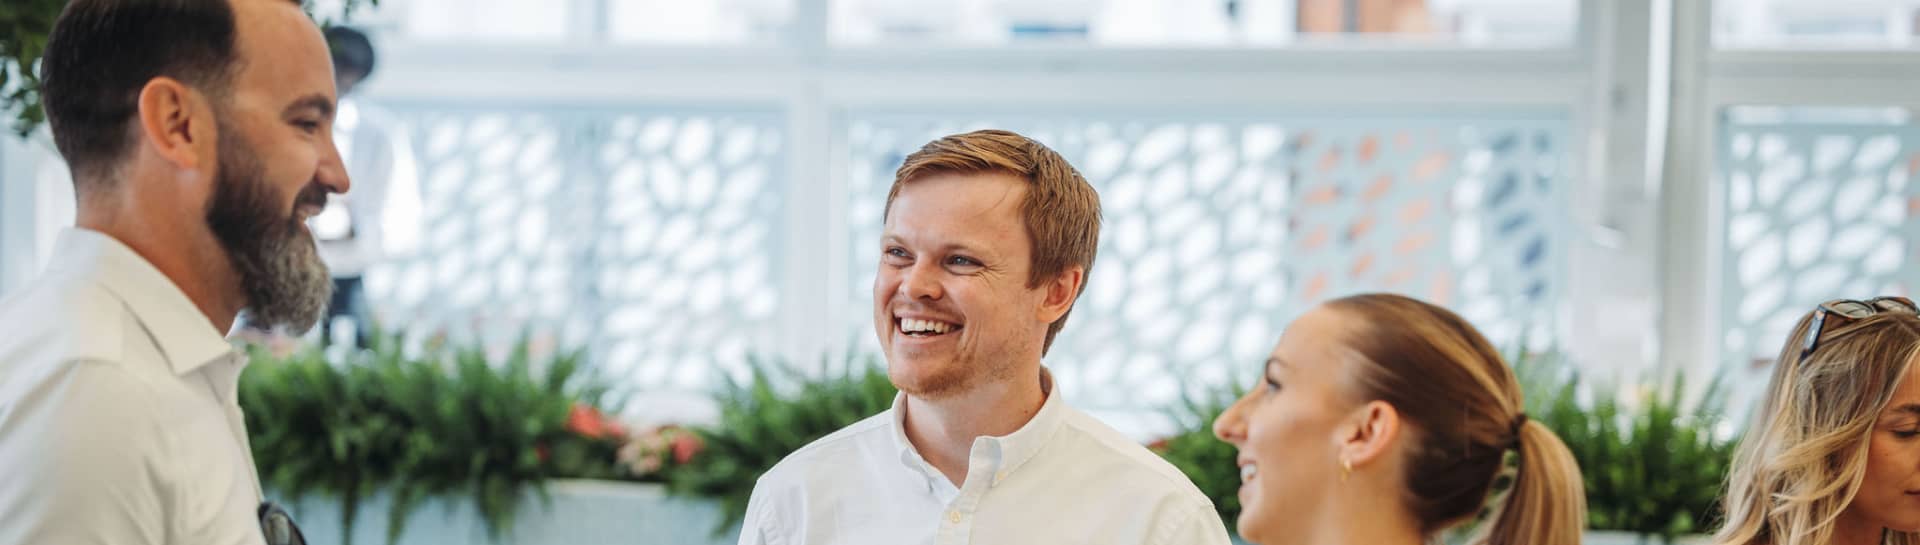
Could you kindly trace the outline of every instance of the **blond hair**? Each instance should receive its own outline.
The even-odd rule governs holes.
[[[1365,294],[1330,301],[1326,307],[1359,318],[1360,328],[1344,343],[1365,360],[1355,377],[1360,395],[1390,403],[1414,430],[1406,466],[1404,502],[1428,537],[1473,518],[1485,503],[1510,449],[1518,451],[1519,467],[1506,500],[1475,542],[1487,545],[1578,545],[1585,523],[1585,497],[1581,473],[1570,451],[1549,428],[1525,418],[1523,400],[1516,377],[1492,344],[1465,320],[1444,308],[1396,294]]]
[[[1000,173],[1015,176],[1029,182],[1020,210],[1032,249],[1032,261],[1027,288],[1036,288],[1074,266],[1082,267],[1083,275],[1076,297],[1084,290],[1096,256],[1102,209],[1096,191],[1062,156],[1038,142],[1010,131],[983,130],[938,138],[905,158],[890,189],[883,218],[890,216],[891,206],[905,184],[928,175]],[[1044,354],[1066,322],[1066,312],[1048,328],[1042,349]]]
[[[1872,430],[1920,347],[1920,318],[1901,312],[1884,312],[1843,324],[1830,324],[1815,350],[1804,359],[1800,357],[1815,312],[1802,317],[1782,348],[1763,401],[1735,454],[1724,502],[1726,521],[1712,542],[1727,545],[1825,545],[1832,536],[1835,520],[1853,500],[1864,476]],[[1886,532],[1883,544],[1920,545],[1920,533]]]

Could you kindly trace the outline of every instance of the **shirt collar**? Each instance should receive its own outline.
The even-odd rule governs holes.
[[[993,463],[993,467],[969,468],[969,472],[976,471],[987,471],[993,474],[992,484],[996,485],[1043,449],[1061,425],[1066,409],[1049,370],[1042,366],[1041,371],[1042,388],[1045,399],[1041,408],[1027,423],[1013,433],[1003,436],[983,436],[975,439],[972,450],[977,453],[985,449]],[[891,410],[893,441],[902,463],[910,468],[923,473],[928,479],[941,478],[921,456],[904,434],[906,393],[896,394]]]
[[[123,243],[103,233],[79,228],[69,228],[61,232],[56,242],[55,259],[48,270],[62,272],[97,283],[121,301],[152,337],[175,374],[186,375],[209,363],[221,360],[236,352],[211,321],[171,280],[144,258]]]
[[[929,491],[931,491],[935,472],[930,466],[918,453],[904,433],[905,422],[906,392],[898,392],[889,411],[891,422],[890,428],[894,446],[901,464],[921,476]]]

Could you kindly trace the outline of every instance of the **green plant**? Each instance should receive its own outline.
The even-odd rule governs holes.
[[[1212,501],[1225,526],[1230,529],[1235,528],[1241,509],[1238,493],[1241,483],[1237,460],[1237,449],[1232,445],[1215,437],[1211,426],[1230,405],[1245,394],[1245,388],[1236,384],[1229,388],[1212,391],[1198,398],[1183,395],[1182,403],[1169,412],[1169,416],[1179,427],[1179,433],[1151,444],[1149,448],[1180,470]]]
[[[255,349],[255,362],[243,376],[240,398],[246,414],[256,461],[263,472],[263,482],[276,492],[297,497],[315,494],[340,500],[345,534],[350,537],[359,500],[380,490],[393,494],[386,533],[390,542],[401,536],[407,516],[429,498],[468,495],[495,539],[510,528],[528,490],[546,499],[545,480],[558,477],[622,477],[613,455],[619,447],[619,436],[576,431],[571,425],[585,409],[595,414],[609,392],[603,380],[586,368],[579,352],[565,352],[536,363],[524,338],[494,362],[482,348],[428,349],[409,357],[399,337],[381,335],[372,350],[353,353],[336,363],[311,349],[280,359]]]
[[[257,347],[253,351],[253,362],[242,376],[238,402],[244,408],[253,454],[265,485],[280,492],[297,496],[314,495],[338,498],[342,506],[342,526],[350,537],[360,501],[394,478],[404,424],[394,420],[398,413],[380,389],[383,370],[370,365],[337,366],[313,348],[276,361]]]
[[[1618,388],[1586,384],[1556,357],[1516,358],[1526,388],[1528,413],[1562,438],[1581,467],[1587,494],[1589,525],[1591,529],[1625,531],[1670,542],[1677,536],[1708,531],[1720,515],[1718,500],[1737,440],[1716,434],[1723,421],[1724,392],[1717,377],[1689,405],[1684,375],[1646,383],[1632,391],[1638,399],[1623,404]]]
[[[566,424],[575,404],[595,405],[607,388],[583,375],[582,358],[578,352],[560,354],[544,364],[544,372],[536,368],[524,339],[508,352],[503,362],[490,362],[484,350],[474,346],[455,351],[440,370],[423,366],[410,370],[418,379],[404,382],[411,390],[395,396],[415,425],[408,432],[408,458],[400,466],[402,478],[396,484],[391,525],[400,522],[402,509],[411,509],[427,497],[466,492],[486,523],[491,538],[511,527],[524,492],[531,489],[547,500],[544,480],[560,475],[559,466],[551,463],[556,445],[566,445],[565,462],[577,468],[591,444],[567,431]]]
[[[54,23],[69,0],[7,0],[0,3],[0,112],[11,113],[15,118],[12,129],[24,138],[45,121],[40,94],[39,61],[44,54]],[[339,17],[341,21],[349,20],[356,11],[365,6],[377,7],[380,0],[342,0]],[[331,22],[330,14],[320,20]]]
[[[750,360],[751,380],[743,383],[729,377],[716,396],[721,416],[715,425],[692,430],[705,442],[705,450],[690,463],[671,471],[667,480],[673,493],[718,498],[726,516],[714,532],[716,536],[742,521],[756,480],[787,455],[820,438],[889,408],[897,393],[883,368],[874,358],[848,355],[837,369],[828,369],[816,379],[784,362],[754,358]],[[822,367],[832,367],[826,360]]]
[[[46,47],[49,35],[55,21],[68,0],[9,0],[0,4],[0,110],[17,116],[12,129],[23,137],[45,120],[39,95],[39,78],[35,68]]]

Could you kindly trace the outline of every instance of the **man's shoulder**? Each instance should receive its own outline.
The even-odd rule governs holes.
[[[93,413],[72,411],[70,406],[89,406],[104,414],[151,399],[153,378],[166,369],[127,365],[127,336],[141,334],[138,323],[122,301],[103,285],[86,277],[51,272],[0,302],[0,329],[8,333],[0,338],[0,416],[23,417],[23,411],[44,411],[40,416],[65,420]],[[110,417],[151,417],[150,411],[139,409]],[[102,402],[112,402],[105,406],[91,407]]]
[[[792,452],[762,475],[759,480],[760,486],[803,485],[821,478],[831,478],[842,473],[863,471],[870,465],[860,458],[872,456],[892,447],[892,413],[891,409],[868,417],[814,441]]]
[[[84,277],[48,273],[20,291],[0,301],[0,329],[8,332],[0,338],[0,380],[35,369],[78,361],[103,362],[118,362],[124,359],[125,342],[130,314],[123,303],[102,285]]]
[[[1211,502],[1184,473],[1143,445],[1094,417],[1069,406],[1060,431],[1054,440],[1071,443],[1067,451],[1087,466],[1100,468],[1103,482],[1136,490],[1156,490],[1168,496]]]

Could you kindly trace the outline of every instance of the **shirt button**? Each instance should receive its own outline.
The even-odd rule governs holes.
[[[1002,481],[1006,480],[1008,476],[1008,472],[1001,472],[996,475],[995,479],[996,483]]]
[[[961,513],[957,511],[950,511],[948,517],[949,521],[956,524],[960,522],[962,517]]]

